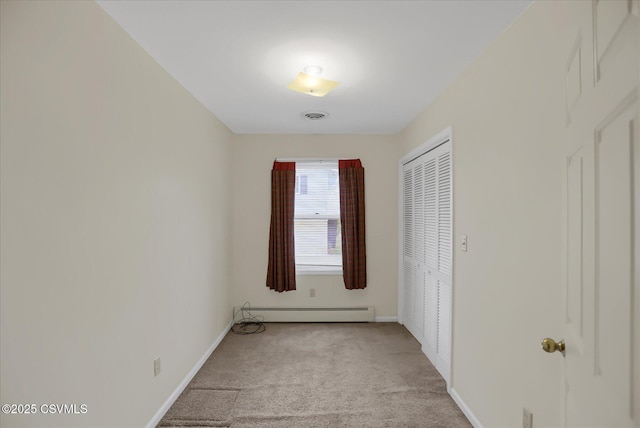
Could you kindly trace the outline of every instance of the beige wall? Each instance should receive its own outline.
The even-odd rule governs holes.
[[[494,43],[425,111],[402,134],[402,153],[406,153],[449,125],[453,125],[454,193],[454,254],[453,387],[484,427],[522,427],[522,406],[533,410],[535,427],[561,426],[561,357],[541,352],[540,341],[547,336],[560,338],[561,288],[562,151],[564,123],[564,65],[577,34],[570,22],[577,14],[573,8],[592,7],[586,2],[536,2]],[[461,235],[468,235],[468,253],[460,252]]]
[[[175,81],[94,2],[2,1],[0,10],[1,162],[1,403],[87,404],[86,415],[0,416],[0,426],[141,427],[147,423],[230,322],[229,279],[229,131]],[[162,374],[153,378],[153,359],[162,358]]]
[[[233,255],[232,259],[234,283],[232,294],[232,303],[239,306],[248,300],[252,306],[352,306],[374,306],[376,317],[397,317],[397,174],[398,138],[391,136],[295,135],[238,135],[233,137],[233,156],[234,166],[232,174],[233,204]],[[365,290],[345,290],[341,276],[297,276],[297,291],[281,293],[269,290],[265,285],[266,277],[270,214],[270,172],[275,158],[315,158],[360,158],[365,169],[368,285]],[[316,288],[316,298],[310,298],[309,288]]]

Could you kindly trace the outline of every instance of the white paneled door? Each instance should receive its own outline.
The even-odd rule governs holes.
[[[452,227],[451,145],[449,137],[441,138],[433,144],[428,144],[424,152],[411,159],[403,165],[402,183],[403,189],[403,238],[402,319],[405,326],[422,344],[424,352],[448,382],[450,369],[451,323],[451,279],[452,257],[451,251]]]
[[[563,333],[565,341],[562,387],[565,391],[565,427],[640,427],[640,277],[639,268],[640,158],[638,101],[640,36],[639,38],[638,0],[596,0],[591,3],[584,2],[574,7],[580,18],[575,40],[568,54],[565,70],[566,90],[566,133],[564,186],[566,190],[565,226],[566,246],[564,291],[565,296]]]

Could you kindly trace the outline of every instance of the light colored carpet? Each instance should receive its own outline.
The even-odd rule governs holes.
[[[264,333],[244,336],[229,333],[200,370],[160,423],[159,427],[192,427],[221,426],[237,428],[259,427],[282,428],[315,427],[436,427],[456,428],[472,426],[447,393],[445,382],[421,351],[420,345],[403,326],[396,323],[270,323]]]

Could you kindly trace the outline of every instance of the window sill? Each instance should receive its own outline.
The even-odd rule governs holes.
[[[343,272],[341,268],[329,267],[316,267],[312,268],[306,267],[302,267],[296,266],[296,276],[306,276],[323,275],[327,275],[342,276]]]

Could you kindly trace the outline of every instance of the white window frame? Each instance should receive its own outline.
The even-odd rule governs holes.
[[[296,276],[321,276],[325,275],[342,276],[343,274],[342,259],[340,266],[325,266],[299,265],[296,261]],[[298,171],[298,164],[324,162],[337,163],[338,159],[325,158],[321,159],[313,158],[303,158],[305,159],[296,158],[288,159],[278,158],[277,161],[282,162],[296,162],[296,178],[301,176]],[[333,219],[336,217],[325,215],[303,215],[295,217],[294,215],[294,220],[307,218],[310,219],[320,219],[324,218],[328,219]],[[296,196],[299,194],[297,191]]]

